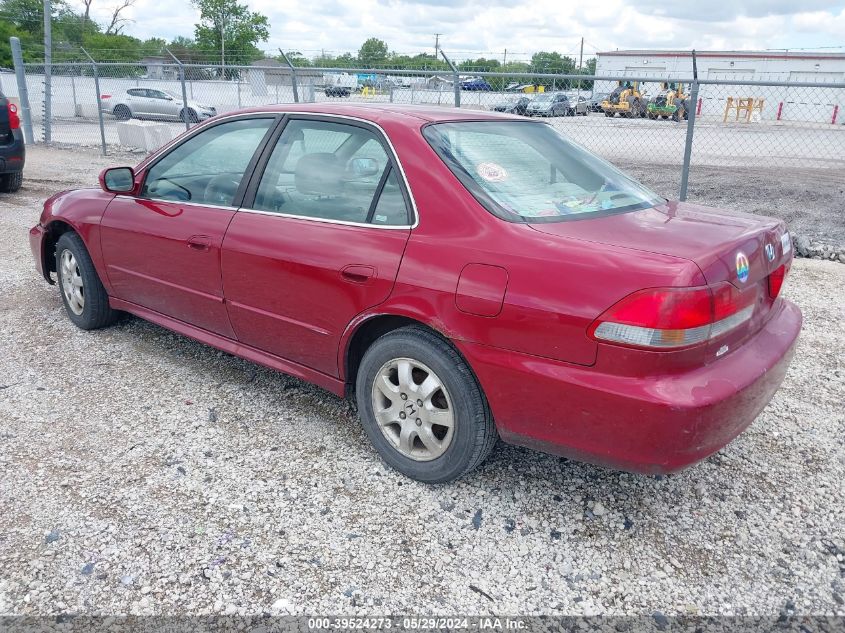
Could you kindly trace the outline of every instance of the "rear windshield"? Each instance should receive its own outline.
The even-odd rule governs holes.
[[[664,200],[605,161],[567,140],[552,127],[543,123],[514,121],[432,123],[424,129],[424,135],[432,147],[455,175],[487,210],[506,220],[528,222],[550,222],[630,211],[656,206]]]

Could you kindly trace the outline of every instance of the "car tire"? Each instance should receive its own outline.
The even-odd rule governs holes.
[[[456,479],[480,465],[492,451],[498,436],[486,399],[472,371],[458,352],[440,336],[421,326],[410,326],[395,330],[376,340],[364,354],[356,378],[356,401],[364,429],[373,445],[387,464],[410,478],[427,483],[445,483]]]
[[[6,174],[0,175],[0,193],[15,193],[21,188],[23,180],[22,172],[15,172]]]
[[[124,121],[128,120],[132,118],[132,114],[130,109],[126,106],[121,104],[115,107],[113,111],[113,115],[117,120]]]
[[[110,307],[108,295],[99,278],[90,256],[81,238],[75,232],[66,232],[59,239],[56,245],[56,270],[59,289],[67,315],[76,326],[84,330],[93,330],[113,324],[119,313]]]
[[[197,113],[192,109],[188,109],[187,114],[187,121],[190,123],[197,123],[199,120]],[[186,113],[185,109],[181,109],[179,117],[182,122],[186,122]]]

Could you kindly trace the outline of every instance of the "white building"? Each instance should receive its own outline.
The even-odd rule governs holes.
[[[742,85],[747,81],[776,82],[834,83],[845,84],[845,53],[770,51],[696,51],[697,78],[731,81],[731,85],[703,85],[700,91],[702,116],[723,116],[727,97],[763,99],[764,105],[762,116],[764,120],[832,122],[836,110],[836,123],[845,122],[845,89],[793,87],[754,86]],[[596,75],[653,78],[655,82],[644,82],[641,87],[649,93],[657,92],[661,79],[690,79],[693,74],[691,51],[627,50],[597,52]],[[608,92],[615,87],[615,82],[596,82],[595,92]]]

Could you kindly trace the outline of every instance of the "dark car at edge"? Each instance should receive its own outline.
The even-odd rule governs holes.
[[[12,193],[20,189],[22,182],[22,174],[25,162],[25,148],[17,105],[12,102],[0,92],[0,193]]]

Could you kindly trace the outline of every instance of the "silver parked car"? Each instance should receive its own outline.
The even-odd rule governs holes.
[[[111,95],[107,94],[101,95],[102,109],[104,113],[113,114],[118,120],[126,120],[133,118],[163,119],[196,122],[209,118],[217,114],[216,107],[200,104],[192,100],[188,100],[186,109],[181,96],[175,94],[165,90],[146,88],[130,88],[118,94]]]
[[[547,92],[537,94],[526,107],[526,114],[529,116],[573,116],[577,114],[586,114],[587,109],[586,100],[582,97],[580,101],[576,101],[574,97],[571,99],[565,92]]]

